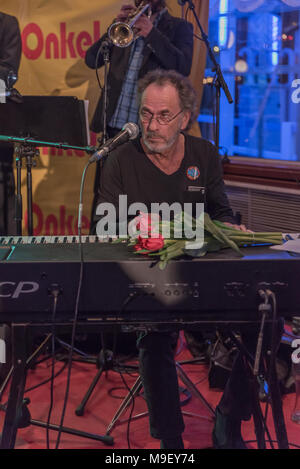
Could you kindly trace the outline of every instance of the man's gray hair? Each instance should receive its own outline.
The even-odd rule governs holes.
[[[182,110],[191,112],[191,116],[188,124],[186,130],[190,129],[192,125],[196,120],[199,113],[199,107],[196,93],[189,79],[185,77],[173,70],[167,70],[157,69],[147,73],[138,83],[138,92],[139,106],[141,103],[141,99],[142,95],[148,86],[155,84],[158,86],[165,86],[166,84],[170,84],[174,86],[178,93],[181,107]]]

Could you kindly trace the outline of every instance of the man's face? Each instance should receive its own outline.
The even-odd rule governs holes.
[[[152,84],[147,87],[142,96],[140,110],[140,117],[142,132],[142,141],[150,152],[158,153],[162,153],[172,147],[178,139],[180,132],[186,128],[190,117],[190,113],[186,111],[182,112],[178,93],[175,87],[171,84],[167,84],[163,86],[159,86],[155,84]],[[164,122],[172,119],[169,123],[163,124],[158,122],[156,118]]]

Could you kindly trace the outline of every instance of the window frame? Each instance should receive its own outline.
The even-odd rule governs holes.
[[[271,186],[289,189],[298,190],[300,195],[300,162],[291,162],[279,160],[267,160],[249,157],[232,156],[224,158],[222,162],[224,178],[228,181]]]

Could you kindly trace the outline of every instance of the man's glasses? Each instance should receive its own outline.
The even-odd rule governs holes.
[[[147,123],[149,125],[152,121],[152,119],[156,119],[157,123],[161,125],[167,125],[174,120],[177,116],[183,112],[181,109],[177,114],[173,116],[169,114],[162,114],[155,117],[154,114],[149,111],[145,110],[141,110],[140,113],[140,119],[143,123]]]

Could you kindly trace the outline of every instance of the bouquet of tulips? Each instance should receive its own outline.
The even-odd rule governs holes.
[[[129,236],[129,244],[137,254],[141,254],[159,258],[159,268],[164,269],[170,259],[181,257],[183,255],[188,255],[194,257],[201,257],[210,252],[218,251],[225,248],[232,248],[239,256],[243,256],[240,247],[245,246],[250,246],[254,244],[282,244],[282,233],[278,232],[259,232],[243,231],[225,223],[216,220],[212,220],[207,213],[203,213],[197,220],[183,212],[173,218],[175,219],[169,222],[157,221],[153,222],[151,215],[145,214],[141,214],[137,219],[136,227],[139,231],[137,236]],[[188,237],[182,236],[178,237],[179,229],[184,225],[193,230],[197,225],[202,231],[201,239],[192,240]]]

